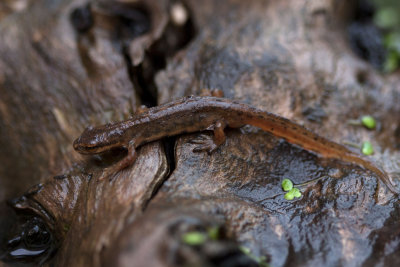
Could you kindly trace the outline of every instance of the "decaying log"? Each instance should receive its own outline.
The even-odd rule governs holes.
[[[305,266],[336,265],[350,266],[400,264],[399,201],[373,173],[355,165],[326,159],[250,126],[227,130],[227,141],[212,154],[194,152],[190,141],[205,133],[185,134],[141,146],[135,164],[106,179],[98,179],[104,170],[126,155],[126,150],[112,151],[104,155],[84,157],[73,150],[72,143],[85,127],[129,118],[143,104],[154,106],[188,95],[200,95],[204,89],[220,89],[225,96],[286,117],[338,143],[371,141],[376,151],[369,159],[390,174],[394,184],[398,183],[400,167],[400,81],[398,73],[386,76],[352,52],[347,29],[356,5],[351,1],[313,0],[266,1],[262,0],[184,1],[135,0],[94,1],[69,0],[49,1],[9,0],[0,5],[0,188],[0,200],[7,200],[23,220],[37,218],[30,224],[22,223],[22,228],[40,224],[51,236],[46,242],[46,250],[37,257],[24,257],[26,261],[53,266],[227,266],[253,266],[262,255],[271,266]],[[2,205],[0,212],[0,238],[8,240],[17,220],[16,215]],[[302,198],[291,201],[285,200],[281,185],[282,178],[289,178],[296,184],[317,180],[302,187]],[[211,229],[217,229],[217,236],[207,237],[204,243],[192,246],[182,241],[182,235],[196,230],[206,235]],[[365,114],[371,114],[378,120],[378,127],[372,131],[346,123]],[[15,260],[10,253],[23,245],[15,241],[4,245],[0,255],[4,261]],[[245,254],[240,246],[250,249],[253,258]]]

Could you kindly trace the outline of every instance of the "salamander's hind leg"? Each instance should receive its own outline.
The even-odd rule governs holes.
[[[121,170],[133,164],[137,157],[137,155],[134,140],[131,140],[128,145],[127,147],[128,151],[126,156],[121,160],[113,165],[105,169],[99,179],[100,180],[102,180],[110,176],[115,174]]]
[[[210,154],[214,151],[221,145],[225,142],[226,138],[224,131],[225,127],[226,127],[226,123],[219,121],[207,128],[206,130],[212,130],[214,133],[212,140],[209,136],[205,135],[201,135],[196,139],[192,140],[190,143],[195,144],[199,145],[193,149],[193,152],[200,152],[205,151]]]

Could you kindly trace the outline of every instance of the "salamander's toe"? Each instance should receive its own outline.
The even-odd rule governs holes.
[[[193,148],[193,150],[192,151],[197,153],[200,152],[206,152],[209,154],[210,154],[218,148],[218,146],[214,141],[214,139],[210,136],[206,134],[201,134],[201,135],[194,139],[189,142],[192,144],[196,144],[197,146]]]

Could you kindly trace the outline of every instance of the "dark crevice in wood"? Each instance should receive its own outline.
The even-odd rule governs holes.
[[[168,173],[167,177],[168,176],[175,170],[176,166],[175,153],[176,137],[174,136],[166,138],[163,140],[163,144],[167,160],[168,168],[169,169]]]
[[[143,206],[143,210],[145,210],[148,204],[157,194],[159,190],[162,186],[164,182],[168,180],[171,175],[174,171],[176,167],[175,151],[176,141],[176,136],[172,136],[166,138],[162,140],[163,147],[165,152],[167,162],[168,170],[164,178],[162,183],[161,183],[156,187],[152,193],[151,197],[148,200]]]
[[[194,37],[196,32],[194,24],[189,15],[189,17],[184,25],[178,26],[170,22],[166,27],[165,31],[162,37],[151,46],[146,53],[142,63],[137,66],[133,66],[128,47],[125,45],[122,46],[122,52],[126,61],[129,75],[142,104],[151,107],[158,105],[158,90],[154,79],[157,72],[165,68],[167,63],[167,59],[172,57],[179,51],[185,47]]]
[[[143,74],[142,64],[137,67],[133,67],[132,60],[128,51],[128,47],[123,45],[122,52],[123,56],[126,62],[127,69],[131,83],[132,83],[139,98],[141,103],[146,106],[151,107],[156,105],[156,97],[150,92],[153,90],[149,89],[153,86],[151,84],[147,84]]]
[[[133,66],[129,50],[127,45],[122,45],[122,52],[126,62],[130,79],[143,105],[150,107],[156,106],[158,103],[158,89],[155,82],[155,76],[157,72],[165,68],[167,64],[167,59],[171,57],[186,46],[194,37],[196,32],[194,24],[189,15],[189,17],[185,24],[181,26],[177,26],[170,22],[167,26],[163,36],[149,48],[142,63],[137,66]],[[175,149],[176,137],[169,137],[162,141],[166,155],[169,171],[165,180],[167,180],[170,175],[174,170],[176,166],[175,157]],[[153,196],[157,194],[158,189],[154,191]]]

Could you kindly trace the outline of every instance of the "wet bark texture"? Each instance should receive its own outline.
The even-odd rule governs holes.
[[[191,152],[194,146],[189,142],[199,133],[169,138],[142,146],[136,163],[109,179],[99,180],[102,170],[122,158],[125,151],[113,151],[102,157],[81,157],[70,145],[86,126],[127,119],[141,104],[156,105],[187,95],[199,95],[203,89],[221,89],[226,97],[244,102],[295,121],[338,143],[371,141],[376,151],[369,159],[390,174],[394,183],[398,182],[400,167],[400,74],[384,75],[354,53],[348,38],[348,28],[352,20],[355,4],[350,1],[317,0],[251,1],[222,0],[152,1],[6,0],[0,6],[0,200],[12,199],[11,204],[23,218],[35,217],[52,236],[39,256],[23,258],[33,264],[44,260],[51,266],[164,266],[253,266],[256,260],[244,254],[239,245],[248,248],[256,258],[263,256],[271,266],[368,266],[400,264],[399,201],[373,173],[344,162],[327,160],[250,126],[239,129],[227,129],[227,141],[212,154]],[[280,185],[284,177],[298,184],[325,177],[301,188],[302,198],[286,201]],[[7,240],[18,219],[2,204],[0,211],[0,237]],[[217,228],[218,235],[192,247],[181,240],[183,234],[194,230],[206,233]],[[364,114],[372,114],[378,121],[378,127],[372,131],[345,123]],[[7,253],[21,247],[20,243],[3,245],[3,260],[16,260]]]

